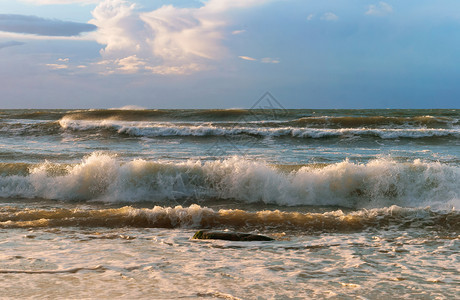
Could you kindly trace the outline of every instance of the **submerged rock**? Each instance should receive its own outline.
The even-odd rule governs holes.
[[[221,231],[216,231],[198,230],[193,237],[193,239],[213,239],[233,241],[273,241],[274,239],[266,236],[246,233],[233,232]]]

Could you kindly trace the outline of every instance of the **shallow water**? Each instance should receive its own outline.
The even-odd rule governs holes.
[[[460,146],[459,110],[258,110],[0,110],[0,283],[3,298],[142,298],[301,299],[305,298],[376,299],[386,298],[451,299],[460,297],[460,212]],[[258,233],[274,237],[272,242],[238,242],[190,239],[196,230],[203,228]]]
[[[188,229],[76,228],[46,229],[13,229],[1,232],[2,255],[0,272],[2,279],[3,297],[113,298],[155,297],[160,299],[204,297],[253,299],[262,298],[348,297],[377,298],[407,298],[412,299],[455,298],[459,295],[458,260],[459,241],[457,236],[446,234],[428,234],[422,230],[399,231],[395,230],[369,230],[351,233],[331,233],[308,235],[269,232],[278,239],[274,242],[256,242],[200,241],[190,239],[194,232]]]

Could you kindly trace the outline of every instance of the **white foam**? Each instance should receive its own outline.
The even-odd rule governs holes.
[[[165,136],[224,136],[239,135],[243,134],[266,137],[273,137],[288,136],[300,138],[348,137],[353,136],[376,136],[383,139],[406,138],[415,138],[438,137],[449,136],[460,137],[460,128],[444,129],[410,128],[398,129],[379,129],[357,128],[327,129],[290,127],[280,127],[276,128],[268,127],[248,127],[244,126],[230,127],[220,127],[206,123],[187,125],[183,125],[176,123],[134,122],[111,120],[94,121],[84,120],[73,120],[64,118],[59,121],[61,128],[70,130],[79,131],[103,129],[109,129],[114,130],[121,134],[127,134],[133,136],[158,137]]]
[[[210,162],[190,161],[181,163],[148,161],[138,159],[125,163],[110,155],[98,153],[93,153],[78,164],[66,167],[66,173],[52,172],[57,166],[49,163],[45,163],[31,169],[28,176],[0,176],[0,197],[18,197],[69,200],[128,201],[149,201],[169,203],[178,199],[194,199],[200,201],[212,198],[241,200],[248,203],[261,202],[282,205],[334,205],[348,207],[385,207],[393,205],[419,207],[430,205],[454,207],[458,208],[460,196],[460,167],[417,160],[410,163],[399,163],[387,158],[381,158],[365,164],[359,164],[346,161],[321,168],[307,166],[290,173],[285,173],[263,162],[252,161],[237,157]]]

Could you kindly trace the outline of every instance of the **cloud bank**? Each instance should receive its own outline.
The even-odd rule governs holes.
[[[143,71],[161,74],[188,74],[210,68],[213,63],[228,55],[227,50],[221,43],[228,35],[232,36],[232,31],[227,32],[227,28],[231,22],[228,16],[231,12],[264,4],[270,0],[212,0],[205,2],[200,8],[179,8],[172,5],[165,5],[153,11],[141,11],[136,5],[124,0],[104,0],[92,11],[93,19],[89,22],[98,28],[94,35],[97,42],[105,46],[101,51],[105,64],[106,72],[134,72]]]
[[[76,36],[84,32],[88,32],[96,30],[96,26],[89,24],[64,21],[52,19],[46,19],[34,16],[30,16],[9,14],[0,14],[0,31],[25,34],[32,34],[44,36]]]

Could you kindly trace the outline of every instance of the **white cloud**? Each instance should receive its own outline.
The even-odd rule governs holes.
[[[202,6],[198,8],[178,8],[171,5],[165,5],[153,11],[147,12],[138,12],[136,5],[124,0],[104,0],[92,12],[93,18],[90,22],[98,27],[97,31],[89,35],[105,46],[101,51],[102,59],[111,61],[111,64],[118,64],[123,59],[135,56],[142,64],[136,65],[137,71],[144,70],[161,74],[188,74],[209,68],[214,62],[228,56],[227,50],[223,45],[222,41],[225,37],[226,29],[231,24],[227,15],[230,11],[247,8],[265,3],[271,0],[209,0]],[[117,70],[126,71],[128,70],[119,68]],[[234,31],[238,34],[242,32]]]
[[[232,35],[238,35],[243,33],[247,31],[245,30],[234,30],[233,32],[232,30]]]
[[[245,56],[239,56],[240,59],[251,61],[257,61],[257,59],[251,57]]]
[[[166,65],[150,66],[146,66],[145,69],[150,71],[155,74],[166,75],[186,75],[194,73],[200,71],[204,70],[206,68],[204,66],[196,64],[197,63],[188,63],[190,64],[174,65]]]
[[[153,52],[156,56],[168,61],[187,61],[204,58],[207,59],[218,59],[225,51],[219,41],[224,37],[220,30],[225,24],[207,11],[206,6],[200,9],[178,8],[168,5],[160,8],[152,12],[141,14],[141,19],[149,26],[153,33],[154,37],[149,43],[151,45]]]
[[[326,12],[321,18],[321,20],[330,21],[336,21],[340,18],[338,16],[331,12]]]
[[[379,16],[386,15],[393,12],[393,10],[392,6],[385,2],[382,1],[378,3],[380,4],[374,5],[369,5],[368,10],[364,13],[367,15],[375,15]]]
[[[312,19],[316,16],[314,14],[310,14],[307,16],[307,20],[309,21],[314,20]]]
[[[60,58],[56,61],[61,62],[69,62],[69,58]]]
[[[54,70],[67,69],[68,67],[68,65],[60,64],[46,64],[46,66]]]
[[[278,59],[274,59],[269,57],[264,57],[266,58],[262,58],[261,61],[263,63],[278,64],[280,61]]]
[[[259,59],[247,56],[238,56],[240,59],[250,61],[258,61],[262,63],[269,64],[277,64],[281,62],[277,59],[275,59],[268,57],[266,57]]]
[[[128,73],[134,73],[136,72],[144,66],[146,65],[146,63],[135,55],[133,55],[116,61],[119,67],[118,68],[119,70],[124,71]]]
[[[108,55],[113,53],[117,56],[117,51],[126,51],[126,49],[133,49],[135,50],[140,48],[139,42],[136,40],[135,29],[143,29],[135,25],[139,22],[138,17],[134,12],[135,5],[121,0],[107,0],[97,6],[92,12],[93,18],[89,23],[96,25],[99,29],[93,34],[98,43],[106,45],[101,54],[107,54]]]
[[[211,0],[206,2],[205,6],[203,7],[206,11],[214,13],[224,12],[228,10],[242,8],[246,8],[254,6],[263,4],[269,1],[265,0]]]

